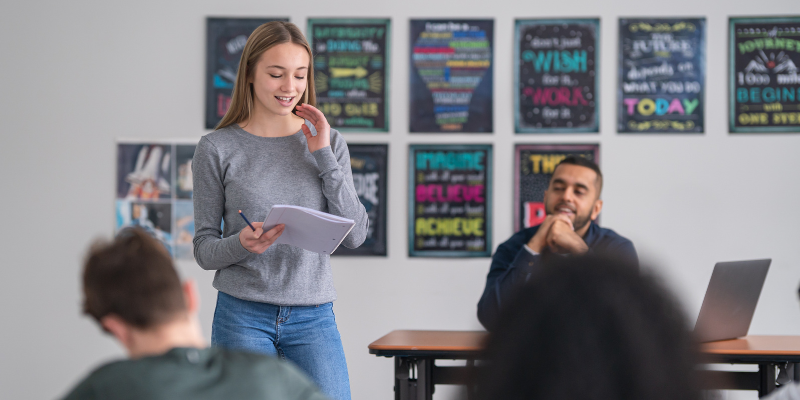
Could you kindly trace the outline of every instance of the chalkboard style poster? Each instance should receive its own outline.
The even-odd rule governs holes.
[[[619,46],[618,131],[624,133],[704,133],[705,63],[705,18],[685,18],[681,19],[619,19]]]
[[[551,176],[559,162],[569,156],[579,156],[587,158],[599,164],[599,144],[543,144],[539,145],[519,144],[515,146],[514,189],[514,232],[541,224],[545,218],[544,193],[548,187]]]
[[[800,132],[800,77],[797,72],[800,61],[800,17],[791,18],[730,18],[730,78],[730,131],[734,133],[741,132]]]
[[[390,19],[308,19],[308,33],[314,55],[315,80],[318,108],[324,113],[332,127],[344,132],[388,132],[389,124],[389,106],[388,101],[390,53]]]
[[[196,144],[194,143],[120,141],[117,146],[116,217],[115,231],[134,226],[141,227],[164,244],[173,256],[180,259],[193,259],[192,242],[194,234],[194,225],[192,195],[193,190],[191,164]]]
[[[384,144],[348,144],[351,166],[355,188],[361,202],[365,207],[369,220],[369,227],[366,240],[362,245],[355,249],[349,249],[341,245],[331,256],[387,256],[387,167],[388,146]]]
[[[493,20],[410,20],[410,33],[411,52],[410,57],[410,132],[476,132],[491,133],[493,129],[493,84]]]
[[[492,167],[492,145],[410,145],[409,157],[409,255],[413,257],[491,257]]]
[[[276,20],[289,22],[289,18],[259,18],[255,19],[243,18],[207,18],[206,91],[206,106],[205,125],[206,129],[213,129],[219,122],[228,110],[242,52],[249,36],[257,27],[265,23]]]
[[[520,133],[547,133],[598,132],[599,118],[597,99],[598,95],[598,42],[600,21],[596,19],[546,19],[542,20],[516,20],[515,36],[514,76],[515,82],[514,103],[515,132]]]

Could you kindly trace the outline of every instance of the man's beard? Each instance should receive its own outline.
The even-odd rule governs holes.
[[[584,215],[580,215],[576,214],[573,223],[573,227],[576,232],[584,228],[587,224],[591,222],[591,217],[590,213],[588,213]]]
[[[572,220],[573,230],[576,232],[584,228],[587,224],[591,222],[591,211],[590,211],[584,215],[580,215],[575,212],[575,217],[573,221]],[[553,207],[553,209],[549,209],[545,203],[546,215],[556,215],[555,210],[559,207]]]

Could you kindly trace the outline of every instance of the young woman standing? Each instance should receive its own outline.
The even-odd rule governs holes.
[[[204,136],[198,144],[193,160],[194,207],[195,219],[194,256],[203,269],[216,270],[213,286],[219,290],[212,328],[212,345],[271,354],[293,361],[313,379],[327,395],[335,399],[350,399],[349,379],[342,345],[332,308],[336,295],[333,285],[329,256],[274,242],[284,232],[282,224],[263,233],[260,222],[254,222],[255,233],[237,213],[240,209],[254,221],[263,221],[274,204],[299,205],[352,219],[357,223],[342,244],[350,248],[358,247],[366,237],[368,217],[354,190],[348,150],[342,134],[331,128],[315,104],[312,52],[306,39],[294,24],[276,21],[262,25],[251,34],[243,51],[230,108],[215,131]]]

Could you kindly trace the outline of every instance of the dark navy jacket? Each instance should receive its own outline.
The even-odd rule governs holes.
[[[478,304],[478,319],[487,330],[492,330],[500,309],[509,298],[516,286],[524,283],[541,263],[541,255],[534,255],[524,248],[540,227],[536,226],[518,232],[505,242],[499,245],[493,257],[484,292]],[[589,229],[583,238],[588,247],[590,253],[603,254],[608,254],[627,259],[638,265],[638,256],[631,241],[619,235],[612,230],[601,227],[592,221]]]

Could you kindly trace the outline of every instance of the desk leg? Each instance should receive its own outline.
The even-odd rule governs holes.
[[[771,363],[763,363],[759,365],[759,397],[763,397],[767,395],[772,392],[775,388],[775,382],[776,378],[775,371],[775,364]]]
[[[422,359],[403,357],[395,357],[395,400],[432,400],[432,395],[434,390],[434,386],[432,376],[434,361],[433,359]]]

